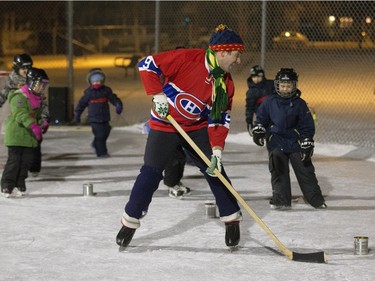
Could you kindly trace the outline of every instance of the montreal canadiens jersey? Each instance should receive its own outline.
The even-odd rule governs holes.
[[[234,84],[230,74],[225,74],[225,80],[228,96],[228,109],[220,115],[222,115],[220,122],[213,123],[209,117],[212,105],[212,93],[214,82],[214,78],[210,75],[208,65],[205,56],[206,51],[202,49],[179,49],[160,53],[146,57],[140,61],[138,65],[141,79],[147,95],[152,95],[164,92],[166,94],[169,105],[169,113],[180,125],[186,132],[190,131],[200,129],[208,126],[208,133],[210,138],[210,142],[212,147],[216,146],[223,147],[228,133],[230,122],[230,113],[234,92]],[[168,132],[176,132],[173,126],[169,123],[167,119],[160,119],[158,115],[151,108],[150,128],[157,130]]]

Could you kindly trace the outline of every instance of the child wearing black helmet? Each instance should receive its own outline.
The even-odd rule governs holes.
[[[49,83],[48,77],[44,70],[36,68],[31,68],[27,71],[25,84],[20,89],[12,90],[8,93],[8,99],[10,107],[10,113],[7,118],[5,130],[4,142],[8,149],[8,158],[4,168],[1,180],[1,191],[5,197],[10,197],[11,195],[22,196],[26,190],[25,180],[28,175],[28,171],[34,159],[35,152],[35,148],[39,146],[42,141],[42,136],[43,132],[41,99]]]
[[[10,74],[4,88],[0,94],[0,107],[3,106],[7,99],[8,93],[12,90],[18,89],[26,83],[26,76],[27,72],[33,65],[33,61],[30,55],[24,53],[15,55],[13,59],[13,70]],[[34,160],[30,168],[31,173],[35,178],[41,170],[41,147],[39,146],[35,148],[35,155]],[[46,101],[44,95],[41,96],[42,108],[43,129],[44,133],[48,130],[49,124],[49,120],[50,116],[48,106]],[[5,111],[5,114],[8,114],[7,108],[2,110]]]
[[[4,88],[1,92],[0,97],[0,107],[2,107],[5,102],[6,102],[9,91],[14,89],[18,89],[23,85],[25,84],[27,70],[31,68],[33,64],[33,62],[31,58],[28,54],[20,54],[15,56],[14,55],[13,64],[13,70],[10,74]]]
[[[254,65],[250,70],[250,74],[247,80],[248,89],[246,93],[246,120],[248,132],[252,137],[252,128],[254,127],[253,123],[254,117],[258,107],[264,100],[267,96],[271,95],[274,89],[274,84],[273,80],[268,80],[265,75],[264,69],[258,65]]]
[[[75,108],[75,123],[81,123],[81,116],[86,107],[88,107],[88,121],[90,124],[94,135],[94,139],[91,145],[95,149],[97,157],[109,157],[106,142],[110,134],[111,127],[109,123],[110,119],[110,111],[108,103],[109,102],[116,107],[116,113],[121,114],[123,110],[123,105],[121,101],[113,91],[111,88],[105,85],[105,79],[106,77],[101,68],[94,68],[88,71],[87,80],[90,86],[84,91],[84,94]]]
[[[265,139],[269,157],[269,168],[271,175],[271,182],[273,194],[270,204],[272,209],[285,210],[291,208],[291,182],[289,172],[289,161],[293,169],[302,192],[306,201],[315,208],[320,209],[325,209],[327,207],[315,174],[315,169],[310,158],[313,156],[315,127],[313,117],[306,103],[301,97],[301,93],[297,87],[298,77],[296,72],[291,68],[281,68],[277,74],[274,82],[275,86],[275,90],[273,94],[266,99],[258,108],[256,117],[255,126],[252,131],[254,142],[259,146],[263,146]]]

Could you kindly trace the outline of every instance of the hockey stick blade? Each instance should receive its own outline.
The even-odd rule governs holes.
[[[299,253],[293,252],[292,260],[302,262],[321,263],[327,263],[327,258],[325,252],[321,251],[322,252],[308,253]]]

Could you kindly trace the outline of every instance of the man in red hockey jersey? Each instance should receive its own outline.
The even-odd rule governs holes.
[[[240,233],[239,223],[243,218],[238,204],[235,198],[213,172],[216,167],[229,181],[222,164],[222,154],[230,123],[230,114],[234,92],[234,85],[230,72],[234,66],[240,63],[240,56],[245,46],[240,36],[226,26],[221,24],[216,29],[210,40],[209,49],[177,49],[148,56],[139,62],[140,75],[147,95],[153,96],[153,106],[149,123],[150,131],[147,141],[144,157],[144,163],[135,182],[121,220],[122,226],[116,238],[116,243],[121,247],[128,246],[137,228],[139,228],[143,210],[147,210],[153,195],[163,177],[162,173],[177,147],[181,145],[192,154],[193,161],[204,175],[215,197],[220,215],[220,220],[226,224],[225,241],[227,246],[232,247],[239,245]],[[211,166],[207,167],[204,162],[169,122],[166,118],[169,113],[173,117],[207,157],[211,158]],[[162,84],[161,77],[165,78],[166,83]]]

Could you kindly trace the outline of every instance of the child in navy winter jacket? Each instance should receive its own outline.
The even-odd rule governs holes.
[[[315,124],[311,113],[305,101],[300,97],[301,93],[297,88],[298,75],[293,69],[287,68],[282,68],[277,74],[275,80],[275,92],[264,101],[258,108],[255,126],[252,131],[254,142],[260,146],[264,146],[264,139],[266,139],[267,147],[269,154],[269,168],[271,175],[271,180],[273,196],[270,202],[272,209],[289,209],[291,206],[291,184],[289,172],[289,160],[291,164],[304,197],[309,204],[316,208],[323,209],[327,207],[315,174],[315,169],[312,163],[311,158],[313,153],[314,145]]]
[[[113,90],[104,84],[106,76],[101,68],[92,68],[87,75],[87,80],[90,86],[85,90],[83,95],[75,109],[75,122],[80,123],[81,119],[81,115],[87,106],[88,108],[88,121],[90,124],[94,135],[94,139],[91,145],[95,150],[98,157],[109,157],[107,149],[106,142],[109,136],[111,128],[109,122],[111,118],[110,113],[109,102],[116,107],[116,113],[121,114],[123,110],[123,104],[116,94],[111,91]]]
[[[247,80],[248,88],[246,95],[246,120],[248,132],[252,137],[253,122],[255,114],[260,104],[264,101],[266,97],[272,94],[274,90],[274,81],[266,78],[265,73],[262,67],[258,65],[256,65],[250,68],[250,75]]]

